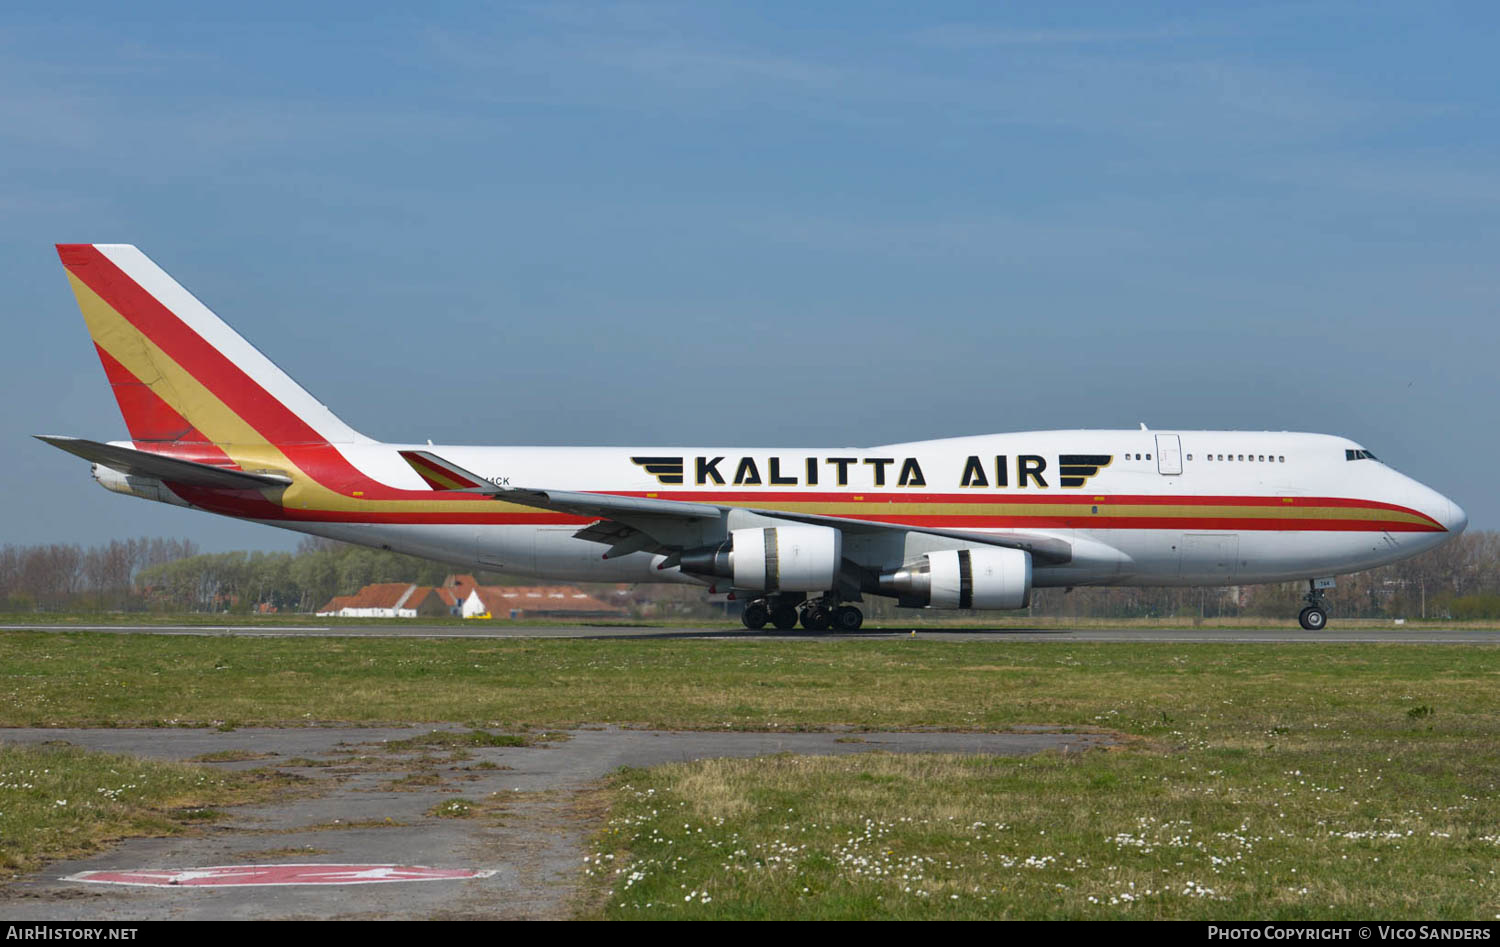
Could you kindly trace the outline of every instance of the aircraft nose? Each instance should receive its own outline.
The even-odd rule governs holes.
[[[1468,523],[1468,518],[1464,510],[1451,500],[1446,503],[1448,511],[1447,516],[1441,521],[1450,534],[1457,535],[1463,532]]]

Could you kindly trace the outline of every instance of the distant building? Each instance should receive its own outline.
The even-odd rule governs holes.
[[[598,599],[573,586],[532,587],[510,586],[475,586],[463,603],[462,612],[465,618],[489,617],[500,619],[540,618],[586,619],[591,618],[622,618],[631,615],[628,608]]]
[[[413,583],[381,583],[366,586],[353,596],[337,596],[315,613],[321,617],[364,617],[387,618],[443,617],[451,615],[456,602],[451,593],[444,595],[432,587],[418,586]]]
[[[463,597],[455,593],[454,589],[445,586],[434,588],[431,593],[442,603],[445,615],[452,617],[461,617]]]
[[[451,575],[438,587],[417,586],[411,583],[383,583],[368,585],[353,595],[335,597],[315,612],[321,617],[407,618],[460,616],[466,618],[492,617],[502,619],[529,618],[555,618],[588,619],[628,617],[631,613],[626,600],[622,596],[618,602],[603,601],[571,586],[523,587],[478,585],[472,575]]]
[[[348,596],[336,596],[323,606],[315,611],[315,614],[320,617],[336,616],[340,615],[342,609],[354,601],[358,596],[353,595]]]

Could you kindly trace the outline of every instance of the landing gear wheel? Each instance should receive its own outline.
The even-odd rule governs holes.
[[[850,632],[857,631],[863,624],[863,615],[860,609],[854,606],[844,605],[835,609],[832,614],[832,625],[835,630],[841,632]]]
[[[801,614],[801,621],[803,628],[809,631],[825,631],[829,629],[832,620],[828,611],[820,606],[812,606],[803,610]]]
[[[747,629],[754,631],[763,629],[771,615],[768,608],[760,602],[752,602],[744,607],[742,614],[742,622]]]
[[[1324,604],[1324,589],[1333,587],[1334,581],[1330,579],[1308,579],[1308,591],[1304,598],[1307,605],[1299,615],[1299,623],[1304,630],[1319,631],[1326,627],[1327,613]]]
[[[777,629],[785,631],[795,628],[798,622],[798,613],[794,607],[787,605],[782,605],[770,610],[770,621]]]
[[[1326,626],[1327,618],[1326,612],[1322,608],[1314,606],[1310,606],[1300,611],[1299,622],[1303,629],[1311,631],[1320,631]]]

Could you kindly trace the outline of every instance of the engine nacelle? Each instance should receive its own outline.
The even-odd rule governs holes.
[[[1030,553],[1023,550],[993,547],[978,549],[946,550],[928,553],[892,572],[879,576],[881,591],[898,596],[903,605],[937,608],[1015,609],[1028,606],[1032,582],[1032,563]]]
[[[687,551],[682,554],[680,568],[690,574],[718,576],[731,579],[735,588],[770,591],[825,592],[835,588],[842,557],[842,533],[836,528],[811,525],[784,526],[730,530],[730,539],[721,545]]]

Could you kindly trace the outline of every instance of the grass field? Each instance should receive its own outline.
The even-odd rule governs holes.
[[[662,727],[767,729],[860,728],[1004,729],[1039,725],[1113,732],[1115,750],[1015,759],[877,756],[690,762],[618,775],[612,783],[613,808],[588,864],[601,915],[633,917],[939,917],[1494,918],[1500,915],[1500,648],[1472,646],[1276,644],[1084,644],[1069,642],[874,640],[470,640],[198,638],[9,632],[0,635],[0,725],[211,725],[446,722],[523,731],[607,722]]]
[[[36,869],[45,862],[89,854],[117,839],[134,836],[178,834],[219,815],[215,808],[260,800],[287,791],[292,784],[288,778],[265,772],[222,772],[208,767],[157,762],[110,754],[92,753],[68,746],[22,747],[0,743],[0,878]]]

